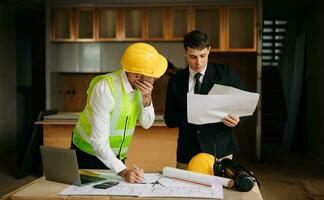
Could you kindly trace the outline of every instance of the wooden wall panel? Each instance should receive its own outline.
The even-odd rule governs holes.
[[[64,111],[78,112],[82,111],[84,107],[86,104],[86,100],[87,96],[86,92],[89,86],[90,81],[96,76],[100,74],[86,73],[73,73],[69,74],[67,73],[63,75],[64,77]]]

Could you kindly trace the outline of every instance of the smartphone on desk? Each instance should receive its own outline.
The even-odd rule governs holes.
[[[119,182],[115,181],[108,181],[98,184],[97,184],[92,187],[99,189],[106,189],[119,184]]]

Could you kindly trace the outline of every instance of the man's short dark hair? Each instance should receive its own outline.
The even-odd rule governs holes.
[[[210,47],[210,43],[208,37],[206,33],[196,30],[195,30],[186,34],[183,39],[184,48],[186,51],[188,47],[195,49],[199,49],[200,50]]]

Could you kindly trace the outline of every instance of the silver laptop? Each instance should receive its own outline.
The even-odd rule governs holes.
[[[56,148],[54,147],[40,146],[43,169],[47,180],[55,181],[69,184],[78,185],[78,186],[89,183],[102,181],[106,179],[98,176],[90,176],[82,174],[80,176],[75,150],[71,149]]]

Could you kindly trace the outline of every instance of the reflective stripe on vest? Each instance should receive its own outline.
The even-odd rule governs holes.
[[[110,129],[109,144],[112,150],[116,156],[118,155],[120,159],[124,159],[131,141],[133,133],[135,129],[136,123],[140,110],[142,106],[142,101],[140,92],[136,89],[132,102],[126,93],[123,86],[122,81],[122,72],[121,70],[105,75],[98,76],[94,78],[91,82],[88,90],[87,91],[88,98],[87,99],[87,104],[85,108],[80,115],[78,122],[76,126],[73,131],[73,142],[78,148],[91,155],[95,155],[95,152],[92,147],[90,139],[92,134],[92,127],[91,123],[93,114],[92,109],[90,105],[90,96],[92,92],[93,88],[97,82],[103,79],[107,80],[114,98],[114,105],[113,109],[110,114]]]

